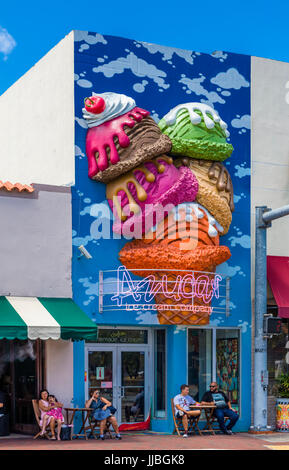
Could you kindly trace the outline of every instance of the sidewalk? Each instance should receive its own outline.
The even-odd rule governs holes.
[[[255,435],[244,433],[240,433],[230,436],[220,434],[214,435],[199,436],[193,435],[186,439],[176,436],[152,433],[123,433],[121,442],[114,439],[107,439],[103,441],[91,439],[87,440],[81,439],[75,439],[72,441],[51,441],[39,439],[35,440],[26,436],[0,438],[0,450],[46,450],[50,449],[57,450],[119,450],[123,451],[144,450],[289,450],[289,433],[284,434],[278,433]]]

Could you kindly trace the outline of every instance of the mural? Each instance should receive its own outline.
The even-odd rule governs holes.
[[[243,327],[243,334],[249,333],[250,317],[250,86],[250,57],[227,53],[203,54],[92,33],[75,32],[75,72],[76,186],[74,190],[73,243],[75,251],[81,243],[93,255],[92,261],[73,261],[74,294],[78,302],[96,322],[109,324],[115,323],[147,325],[167,324],[230,325]],[[108,290],[112,297],[117,291],[117,270],[120,265],[125,266],[134,282],[154,275],[155,287],[167,281],[165,293],[161,290],[151,295],[149,305],[139,310],[119,308],[103,314],[99,309],[99,269],[107,270]],[[218,290],[227,275],[231,278],[230,305],[230,317],[224,315],[226,299]],[[181,274],[180,270],[196,273],[194,278],[187,277],[189,272]],[[180,305],[178,312],[168,307],[176,304]],[[109,228],[109,236],[103,236],[104,228]],[[171,238],[172,226],[176,234]]]
[[[233,406],[238,404],[239,380],[239,371],[238,354],[239,346],[237,338],[230,338],[228,339],[217,339],[216,347],[217,355],[217,382],[221,390],[225,392]]]

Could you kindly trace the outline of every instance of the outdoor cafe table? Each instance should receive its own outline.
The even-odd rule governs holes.
[[[205,415],[206,420],[206,424],[204,428],[200,431],[200,435],[201,434],[204,432],[210,432],[214,435],[215,433],[212,427],[212,425],[213,413],[216,408],[216,406],[214,405],[190,405],[190,409],[195,410],[201,410],[201,414],[203,410]]]
[[[85,437],[86,441],[88,438],[86,432],[86,428],[90,428],[93,435],[93,430],[92,430],[90,422],[88,420],[90,411],[94,411],[93,410],[92,408],[63,408],[66,412],[66,421],[67,425],[72,426],[71,439],[71,440],[75,437]],[[73,431],[74,427],[73,426],[74,419],[77,412],[81,412],[81,417],[82,423],[81,428],[78,434],[75,434]],[[69,417],[69,413],[71,413],[70,415]]]

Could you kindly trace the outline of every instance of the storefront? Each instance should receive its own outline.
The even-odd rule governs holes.
[[[107,398],[113,402],[118,411],[117,418],[120,423],[145,421],[153,404],[152,415],[156,425],[158,421],[167,419],[170,412],[170,397],[168,393],[167,377],[168,373],[167,363],[168,359],[167,340],[168,328],[135,328],[116,326],[114,328],[108,327],[99,328],[98,343],[86,342],[85,351],[86,396],[94,389],[100,389]],[[201,401],[203,394],[207,391],[212,380],[217,381],[220,387],[228,396],[234,408],[240,412],[240,330],[232,328],[227,330],[215,328],[188,328],[186,332],[187,340],[186,375],[183,381],[189,384],[191,394],[197,401]],[[141,393],[143,397],[143,405],[136,417],[129,411],[135,402],[135,397]]]
[[[289,301],[288,262],[288,257],[280,256],[267,256],[267,276],[268,280],[267,297],[267,314],[280,319],[281,325],[280,331],[276,335],[272,335],[268,338],[267,345],[268,392],[268,424],[274,428],[276,427],[276,401],[279,397],[278,390],[278,380],[282,374],[289,374],[289,308]]]
[[[74,31],[66,37],[15,86],[3,103],[3,115],[7,116],[2,128],[4,142],[11,128],[19,130],[19,139],[6,142],[13,164],[4,169],[8,178],[23,178],[25,184],[33,174],[40,186],[33,196],[20,199],[3,197],[1,202],[7,214],[5,243],[13,242],[10,250],[2,252],[3,264],[12,269],[2,277],[2,292],[41,298],[70,298],[86,315],[94,328],[99,327],[99,338],[85,341],[73,335],[63,338],[59,327],[57,341],[28,335],[20,339],[45,342],[43,357],[37,353],[33,368],[39,369],[44,360],[46,373],[38,372],[34,393],[44,384],[67,404],[83,405],[94,386],[114,402],[120,423],[145,420],[150,413],[153,431],[172,432],[171,398],[178,394],[181,384],[189,383],[192,396],[199,400],[213,378],[228,394],[239,413],[238,429],[248,431],[251,419],[251,228],[250,224],[251,204],[250,184],[251,152],[250,114],[251,110],[251,78],[255,79],[255,88],[259,89],[259,83],[251,69],[252,57],[244,55],[220,52],[209,54],[182,50],[88,32]],[[29,116],[18,112],[13,118],[6,112],[7,102],[17,104],[20,97]],[[31,107],[31,96],[42,91],[45,82],[45,106]],[[142,406],[137,416],[130,414],[137,397]],[[31,266],[30,271],[19,278],[19,258],[23,266]],[[23,166],[19,156],[23,147],[30,157]],[[19,220],[25,229],[16,241],[17,225]],[[38,230],[30,231],[31,219]],[[174,239],[169,239],[175,222]],[[53,81],[47,70],[56,73]],[[148,207],[148,218],[141,218]],[[162,221],[165,229],[160,237]]]
[[[10,432],[18,432],[26,434],[35,434],[38,428],[36,422],[32,405],[32,400],[39,397],[41,388],[48,387],[56,396],[59,391],[62,400],[68,405],[73,392],[70,388],[70,376],[73,372],[73,366],[69,371],[69,362],[73,360],[73,351],[70,347],[72,341],[88,339],[97,340],[97,328],[85,314],[75,305],[71,299],[49,299],[25,297],[0,297],[1,318],[0,323],[0,390],[4,394],[10,421]],[[67,378],[65,387],[62,385]],[[67,362],[68,357],[68,369],[66,369]]]
[[[173,426],[171,400],[179,391],[181,383],[189,383],[191,395],[200,400],[212,380],[216,380],[229,397],[240,415],[238,430],[249,430],[251,415],[251,337],[250,182],[250,129],[241,132],[237,119],[250,113],[250,57],[226,53],[226,60],[219,60],[213,55],[196,53],[192,62],[174,48],[171,61],[165,60],[162,48],[152,51],[148,45],[122,38],[104,37],[103,41],[90,45],[89,51],[78,47],[86,37],[76,32],[74,58],[75,84],[75,186],[72,190],[73,236],[72,283],[74,300],[99,327],[99,342],[76,345],[74,349],[74,400],[81,405],[88,398],[90,391],[96,387],[114,403],[119,423],[145,420],[151,415],[151,427],[154,431],[171,432]],[[152,216],[150,204],[154,207],[159,203],[172,205],[168,211]],[[198,92],[194,86],[195,81],[210,83],[211,91]],[[143,397],[141,410],[135,417],[131,411],[137,398]],[[151,78],[142,85],[136,77],[147,76],[148,67],[152,72]],[[78,257],[81,245],[86,249],[84,256]],[[126,203],[131,204],[129,213],[124,212]],[[148,207],[148,219],[142,217]],[[183,142],[184,131],[189,133]]]

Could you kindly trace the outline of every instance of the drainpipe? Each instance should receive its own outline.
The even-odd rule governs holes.
[[[267,340],[264,336],[263,327],[263,318],[267,311],[267,230],[271,225],[271,221],[287,215],[289,215],[289,205],[273,210],[265,206],[256,207],[256,220],[255,261],[255,322],[254,377],[254,421],[253,430],[262,432],[268,430],[267,421],[267,391],[268,383],[267,360]]]

